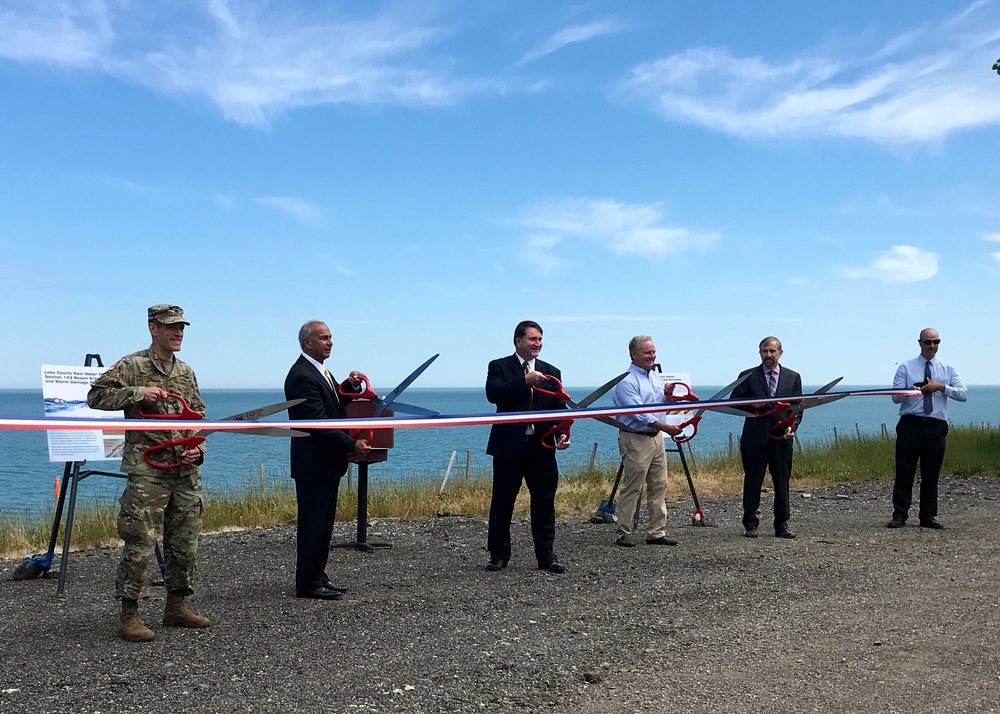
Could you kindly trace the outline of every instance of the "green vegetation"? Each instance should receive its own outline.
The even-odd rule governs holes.
[[[368,518],[428,518],[440,513],[486,515],[489,507],[491,486],[488,468],[452,478],[439,496],[440,482],[423,479],[383,483],[374,470],[369,490]],[[792,488],[805,488],[861,480],[893,478],[894,442],[891,433],[883,435],[850,435],[796,447]],[[272,473],[269,478],[249,479],[245,488],[232,492],[205,493],[205,532],[295,523],[294,486],[284,473]],[[1000,475],[1000,430],[953,426],[950,434],[943,473],[959,475]],[[591,469],[588,464],[564,462],[556,503],[561,515],[589,515],[608,494],[618,463],[601,463]],[[737,453],[713,453],[704,459],[685,449],[693,480],[700,497],[740,492],[743,473]],[[33,515],[0,515],[0,553],[13,557],[47,550],[53,515],[52,511]],[[119,545],[116,531],[117,503],[80,503],[75,514],[72,544],[76,549]],[[670,500],[690,499],[677,455],[670,454]],[[338,521],[354,521],[357,513],[357,493],[346,481],[338,506]],[[527,489],[522,489],[517,513],[527,515]]]

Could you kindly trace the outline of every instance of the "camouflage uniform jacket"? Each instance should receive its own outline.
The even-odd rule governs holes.
[[[182,396],[192,409],[204,413],[205,409],[193,370],[186,364],[175,357],[172,362],[164,362],[149,348],[124,357],[92,383],[87,400],[91,408],[106,410],[123,410],[127,419],[140,419],[139,408],[143,399],[145,387],[154,386]],[[193,431],[128,431],[120,471],[161,477],[186,476],[198,472],[198,465],[184,465],[174,469],[155,469],[144,461],[144,451],[149,446],[192,435]],[[175,400],[166,400],[142,408],[148,413],[180,413],[181,405]],[[167,463],[179,461],[182,448],[158,452],[154,456],[155,460]],[[204,454],[206,444],[198,446]]]

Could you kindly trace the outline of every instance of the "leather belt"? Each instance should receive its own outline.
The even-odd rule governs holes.
[[[933,417],[919,415],[907,414],[905,415],[901,415],[901,419],[917,420],[924,423],[936,423],[944,421]]]

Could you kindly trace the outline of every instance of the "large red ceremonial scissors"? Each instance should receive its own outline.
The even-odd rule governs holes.
[[[612,389],[627,376],[627,372],[617,376],[589,394],[578,403],[573,401],[571,397],[564,391],[561,381],[550,375],[545,376],[547,380],[553,381],[558,386],[556,391],[547,390],[536,385],[533,389],[538,392],[550,396],[564,402],[572,408],[584,408],[589,406]],[[559,432],[563,432],[569,439],[573,420],[565,420],[558,423],[547,431],[540,439],[542,446],[549,449],[555,449]],[[552,441],[551,446],[546,440],[549,436]]]
[[[694,416],[677,425],[683,430],[678,434],[671,437],[675,443],[686,443],[695,437],[698,431],[698,425],[707,409],[703,408],[695,412]],[[712,396],[708,401],[713,401],[723,398],[732,391],[750,376],[749,372],[734,381]],[[688,386],[688,395],[695,397],[690,401],[699,401]],[[690,432],[685,431],[690,428]],[[730,411],[727,413],[734,413]]]
[[[795,429],[796,421],[801,413],[806,409],[835,401],[848,395],[847,393],[827,396],[823,396],[844,378],[840,377],[820,388],[815,392],[802,398],[777,403],[781,405],[780,409],[767,412],[768,415],[787,408],[790,412],[771,427],[770,438],[776,440],[784,440],[787,428]]]
[[[411,373],[385,397],[381,397],[372,390],[369,378],[364,374],[359,372],[357,377],[364,385],[364,389],[360,393],[349,391],[348,387],[349,383],[347,379],[339,385],[339,391],[341,395],[355,399],[364,399],[374,401],[377,407],[371,417],[378,417],[392,405],[394,411],[421,416],[438,416],[439,412],[418,406],[396,402],[396,398],[413,382],[438,358],[440,354],[435,354]],[[371,429],[362,430],[351,431],[351,437],[357,439],[364,435],[369,444],[375,435]]]
[[[183,466],[181,462],[165,464],[151,460],[151,455],[159,451],[180,447],[191,450],[204,442],[206,436],[216,430],[199,430],[195,434],[177,439],[171,439],[149,447],[144,452],[144,460],[154,468],[166,470]],[[301,403],[305,399],[296,399],[253,409],[224,418],[220,421],[256,421],[261,418],[278,412]],[[146,418],[155,419],[172,419],[199,420],[204,418],[203,414],[190,408],[185,399],[180,395],[168,393],[168,398],[178,401],[181,406],[181,412],[176,414],[145,413],[140,408],[139,413]],[[236,433],[270,436],[305,436],[307,432],[271,427],[263,427],[236,431]]]

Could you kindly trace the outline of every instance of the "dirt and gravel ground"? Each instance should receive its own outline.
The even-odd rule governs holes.
[[[512,565],[501,573],[484,572],[485,518],[465,517],[373,522],[368,539],[391,541],[393,548],[369,553],[335,549],[330,572],[352,590],[340,603],[294,599],[291,585],[294,527],[206,535],[202,540],[198,595],[191,601],[214,622],[203,631],[158,628],[164,596],[157,586],[140,609],[158,634],[153,643],[131,644],[116,636],[117,604],[110,596],[116,549],[72,553],[66,598],[55,598],[56,580],[10,581],[16,562],[0,562],[0,710],[3,714],[65,712],[508,712],[530,710],[561,712],[1000,712],[1000,587],[997,582],[1000,478],[946,478],[941,487],[941,531],[885,528],[891,485],[873,482],[794,493],[792,527],[799,539],[742,538],[738,497],[724,497],[703,503],[713,527],[691,527],[689,503],[671,504],[671,524],[680,546],[616,547],[612,527],[570,517],[558,523],[557,548],[569,571],[561,576],[535,570],[526,520],[517,520]],[[337,538],[352,539],[355,523],[338,524]]]

